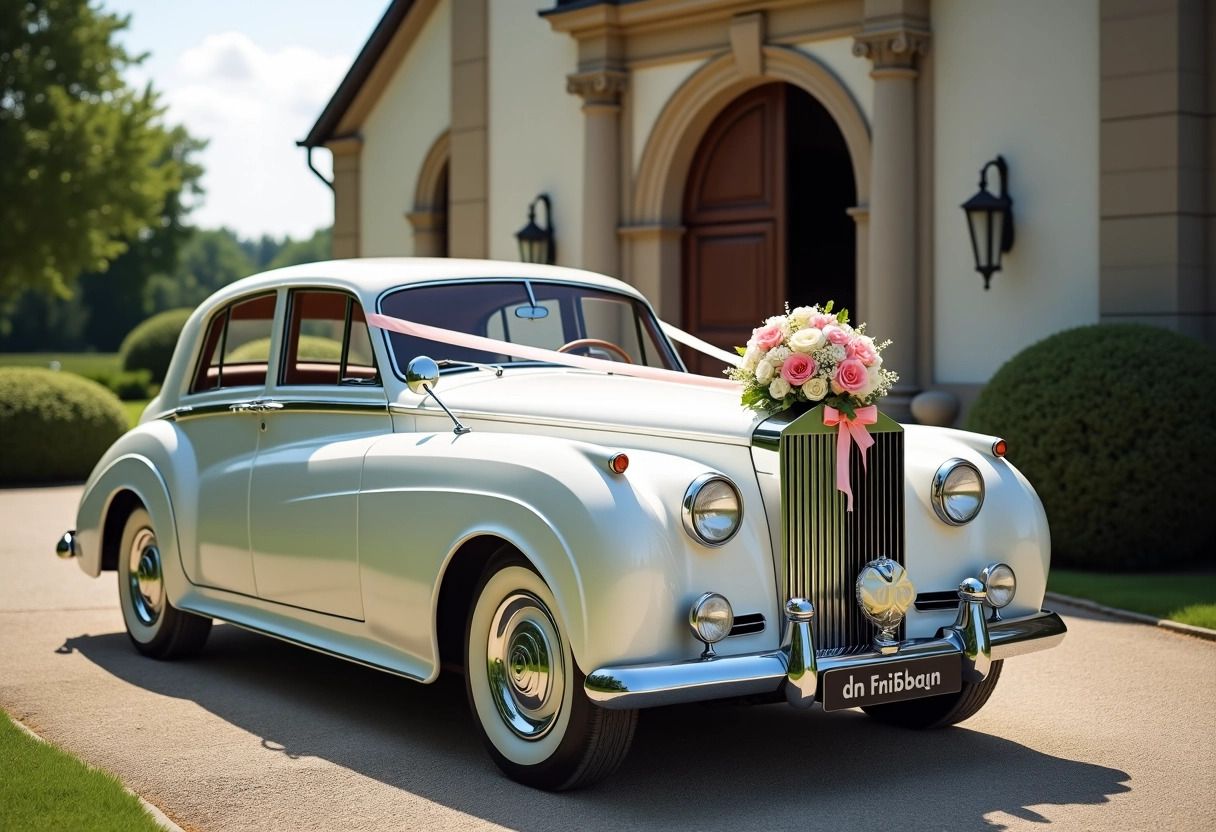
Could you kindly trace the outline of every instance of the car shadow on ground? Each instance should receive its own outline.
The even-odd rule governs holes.
[[[124,681],[162,695],[188,700],[261,739],[266,753],[316,757],[477,817],[517,830],[569,829],[576,810],[579,827],[688,829],[815,828],[835,829],[894,824],[903,830],[1003,828],[985,816],[1001,811],[1029,821],[1047,821],[1029,806],[1106,803],[1110,796],[1128,791],[1129,774],[1119,770],[1048,755],[1004,739],[961,728],[917,733],[881,726],[857,712],[829,715],[799,712],[783,704],[752,707],[675,706],[643,711],[633,748],[620,771],[595,789],[560,795],[540,793],[506,780],[488,759],[469,715],[462,679],[448,675],[429,687],[224,625],[216,625],[203,656],[189,661],[157,662],[137,655],[124,633],[69,638],[56,652],[77,653]]]

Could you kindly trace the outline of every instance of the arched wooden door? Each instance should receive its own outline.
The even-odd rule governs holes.
[[[781,313],[785,302],[796,305],[835,300],[837,305],[851,306],[855,295],[855,233],[847,210],[856,200],[851,164],[843,136],[825,109],[810,94],[788,84],[769,84],[747,92],[727,107],[704,134],[690,169],[684,204],[683,323],[689,332],[728,351],[745,343],[754,328],[766,317]],[[687,350],[683,356],[693,372],[720,375],[722,363]]]

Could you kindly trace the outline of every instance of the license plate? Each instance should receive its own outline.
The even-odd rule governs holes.
[[[959,656],[939,656],[885,662],[873,665],[831,670],[822,673],[820,679],[821,701],[823,709],[827,711],[887,703],[957,692],[961,689],[961,661]]]

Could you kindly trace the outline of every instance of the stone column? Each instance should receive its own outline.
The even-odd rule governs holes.
[[[332,232],[332,256],[336,259],[359,257],[361,253],[360,226],[361,164],[362,139],[356,135],[329,141],[326,145],[333,155],[334,220]]]
[[[603,69],[568,75],[568,92],[583,97],[585,120],[582,221],[582,268],[613,276],[620,276],[620,245],[618,234],[621,212],[620,97],[627,87],[628,74],[622,71]]]
[[[917,202],[916,57],[927,50],[930,38],[928,31],[902,24],[864,31],[855,37],[854,54],[872,60],[874,85],[872,132],[871,191],[869,207],[869,242],[868,285],[859,294],[867,300],[863,312],[874,336],[895,342],[884,355],[884,364],[896,370],[901,378],[885,407],[896,418],[907,418],[910,400],[919,389],[917,335]]]

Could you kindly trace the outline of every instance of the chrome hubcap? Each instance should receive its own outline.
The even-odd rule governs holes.
[[[487,645],[488,681],[500,716],[516,735],[528,740],[539,740],[551,729],[561,707],[565,685],[565,672],[561,643],[556,624],[541,601],[529,593],[519,592],[511,595],[500,604],[492,619]]]
[[[128,555],[130,596],[132,609],[139,621],[148,627],[155,624],[163,610],[164,596],[160,555],[154,533],[148,529],[141,529],[135,537]]]

